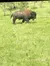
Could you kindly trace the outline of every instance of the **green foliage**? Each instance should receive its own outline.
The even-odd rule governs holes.
[[[18,9],[22,10],[28,7],[28,2],[19,2],[17,8],[18,6]]]

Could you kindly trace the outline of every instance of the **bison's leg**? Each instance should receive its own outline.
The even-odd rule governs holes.
[[[27,18],[24,20],[28,23],[29,23],[29,19]]]
[[[15,24],[15,20],[17,20],[13,18],[13,24]]]
[[[29,22],[29,20],[27,16],[25,16],[24,18],[24,22],[25,20],[28,24]]]
[[[13,24],[15,24],[16,18],[14,15],[13,20]]]
[[[22,23],[24,23],[24,19],[23,18]]]

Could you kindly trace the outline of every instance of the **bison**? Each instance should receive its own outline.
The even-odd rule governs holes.
[[[36,12],[26,9],[27,10],[21,11],[17,11],[11,14],[11,17],[13,17],[13,24],[15,24],[16,19],[22,19],[22,23],[24,23],[26,21],[28,24],[29,22],[30,18],[31,19],[35,20],[33,19],[36,19]]]

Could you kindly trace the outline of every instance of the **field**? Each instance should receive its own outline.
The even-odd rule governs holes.
[[[49,5],[50,3],[47,2],[43,4],[45,6],[41,8],[39,7],[35,9],[32,10],[35,11],[36,11],[37,15],[37,17],[34,21],[32,20],[31,19],[29,24],[27,23],[20,24],[21,20],[16,20],[16,24],[14,24],[16,25],[12,24],[12,18],[11,20],[10,16],[4,16],[3,13],[2,9],[0,7],[0,66],[50,66],[50,6]]]

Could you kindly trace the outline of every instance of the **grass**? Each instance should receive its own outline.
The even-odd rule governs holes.
[[[12,19],[11,21],[10,16],[3,16],[3,12],[0,8],[0,13],[1,11],[0,16],[0,66],[50,66],[50,18],[49,14],[50,16],[49,12],[50,12],[48,7],[44,7],[46,8],[38,8],[34,10],[37,12],[37,16],[36,20],[32,21],[34,20],[30,20],[30,23],[29,24],[25,23],[21,24],[18,23],[22,21],[20,20],[16,20],[16,25],[13,25],[12,23]]]

